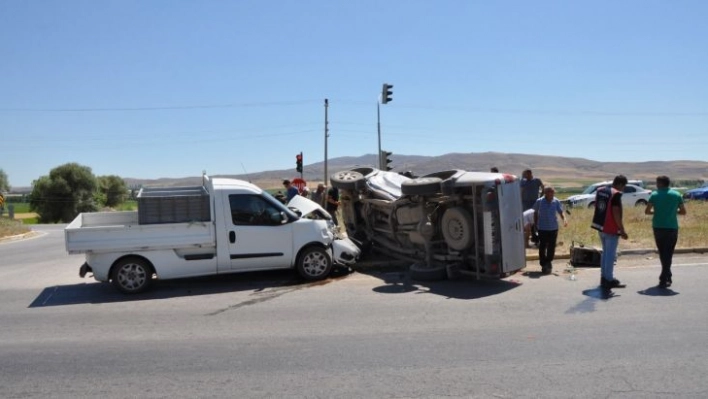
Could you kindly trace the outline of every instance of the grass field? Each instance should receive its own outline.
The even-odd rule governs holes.
[[[678,217],[680,227],[677,248],[708,247],[708,201],[692,201],[686,203],[687,215]],[[590,246],[601,247],[598,232],[590,228],[591,221],[594,209],[579,208],[570,210],[571,214],[567,216],[569,223],[567,227],[560,227],[557,246],[569,246],[572,241]],[[644,215],[644,207],[626,207],[624,211],[624,225],[629,237],[627,240],[620,240],[619,250],[626,249],[653,248],[655,247],[651,222],[652,215]]]

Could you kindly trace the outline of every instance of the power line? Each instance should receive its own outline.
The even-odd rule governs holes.
[[[165,106],[129,107],[84,108],[0,108],[0,112],[104,112],[127,111],[153,111],[176,110],[191,110],[208,109],[231,108],[261,107],[299,105],[318,102],[322,100],[304,100],[288,101],[229,104],[201,105]]]

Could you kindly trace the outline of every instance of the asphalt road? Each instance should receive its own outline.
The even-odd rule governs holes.
[[[192,398],[227,397],[260,398],[448,398],[452,397],[527,398],[659,398],[663,397],[704,398],[708,396],[708,310],[708,255],[683,255],[675,258],[674,285],[671,289],[657,289],[658,261],[647,255],[621,258],[615,274],[629,286],[605,296],[597,287],[599,276],[597,269],[580,270],[572,282],[557,263],[555,275],[541,277],[533,272],[521,273],[501,281],[458,280],[423,284],[412,282],[401,272],[339,273],[333,278],[317,284],[302,284],[289,272],[262,273],[160,282],[153,291],[137,296],[123,296],[108,285],[77,277],[83,258],[64,253],[62,226],[37,226],[40,235],[28,240],[0,242],[0,395],[4,398],[129,398]]]

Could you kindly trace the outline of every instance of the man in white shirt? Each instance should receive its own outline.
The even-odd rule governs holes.
[[[533,226],[534,226],[534,209],[532,208],[523,212],[524,237],[525,241],[525,248],[530,248],[529,241]]]

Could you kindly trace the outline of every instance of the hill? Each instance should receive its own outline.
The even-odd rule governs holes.
[[[503,172],[519,176],[524,169],[532,169],[535,176],[555,184],[574,185],[583,185],[589,182],[612,179],[616,174],[623,174],[632,179],[640,179],[652,181],[659,175],[668,175],[674,180],[708,180],[708,162],[683,160],[672,161],[626,162],[600,162],[582,158],[571,158],[554,156],[486,152],[482,153],[452,153],[439,156],[394,155],[392,165],[397,172],[410,171],[418,175],[449,169],[457,169],[487,171],[494,165]],[[266,171],[248,174],[218,175],[220,177],[230,177],[248,180],[265,188],[280,188],[281,180],[287,178],[291,179],[297,176],[294,169]],[[328,174],[360,166],[372,166],[378,161],[375,154],[369,154],[357,157],[341,157],[328,160]],[[192,177],[151,179],[125,178],[128,185],[164,186],[197,185],[201,184],[201,176]],[[304,178],[309,182],[321,182],[324,177],[324,162],[304,165]]]

